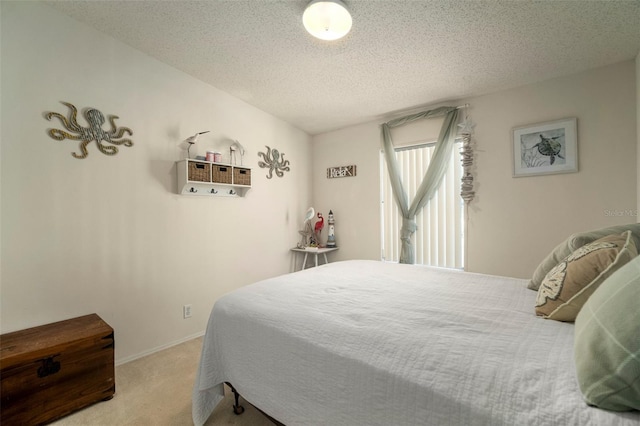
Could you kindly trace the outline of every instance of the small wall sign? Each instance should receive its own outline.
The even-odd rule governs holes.
[[[343,166],[333,167],[327,168],[327,178],[329,179],[333,178],[348,177],[352,177],[356,176],[356,165],[350,165],[348,166]]]

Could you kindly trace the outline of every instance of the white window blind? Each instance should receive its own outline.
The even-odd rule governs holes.
[[[421,264],[463,269],[464,265],[464,203],[460,196],[461,179],[463,171],[460,159],[460,142],[455,143],[447,170],[441,185],[434,196],[416,216],[417,230],[413,236],[416,264]],[[381,177],[382,259],[395,262],[399,260],[401,246],[399,237],[402,218],[400,211],[395,202],[383,153],[381,153]],[[435,147],[435,142],[396,149],[396,156],[402,176],[402,181],[408,196],[410,205],[426,172]]]

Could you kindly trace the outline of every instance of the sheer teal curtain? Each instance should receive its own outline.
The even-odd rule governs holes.
[[[416,230],[415,216],[426,205],[440,185],[448,164],[448,159],[451,154],[456,134],[456,124],[458,117],[458,111],[456,107],[441,107],[436,109],[418,113],[392,120],[382,125],[382,139],[384,154],[389,173],[391,184],[396,202],[400,209],[403,217],[400,238],[402,242],[399,263],[415,264],[415,256],[411,239]],[[421,119],[445,116],[433,156],[423,180],[410,206],[407,194],[404,188],[396,158],[391,135],[391,129]]]

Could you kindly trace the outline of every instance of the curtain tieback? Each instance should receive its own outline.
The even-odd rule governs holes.
[[[415,220],[411,219],[404,218],[402,226],[400,232],[400,239],[405,242],[410,242],[410,239],[417,229],[417,226]]]

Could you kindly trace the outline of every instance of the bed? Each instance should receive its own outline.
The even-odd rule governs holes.
[[[639,411],[613,412],[586,405],[577,383],[574,362],[574,324],[542,319],[532,313],[537,293],[527,289],[527,280],[470,273],[440,268],[350,259],[258,282],[230,293],[217,301],[209,319],[193,394],[193,418],[195,425],[202,425],[223,397],[223,383],[230,383],[247,401],[285,425],[621,425],[640,425]]]

